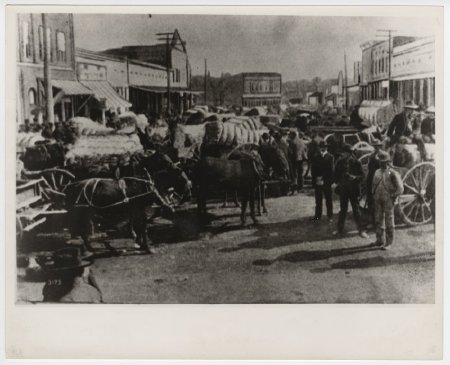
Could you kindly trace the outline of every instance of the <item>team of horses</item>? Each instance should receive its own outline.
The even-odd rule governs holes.
[[[141,133],[140,138],[145,152],[130,155],[125,163],[116,163],[108,166],[86,165],[73,163],[69,164],[63,159],[67,150],[63,144],[55,142],[41,144],[28,148],[22,157],[25,169],[30,171],[56,167],[64,168],[75,176],[75,181],[65,186],[62,192],[65,196],[64,205],[68,212],[67,217],[72,236],[79,236],[83,239],[85,253],[93,251],[90,240],[95,223],[113,227],[119,223],[128,220],[130,229],[140,249],[150,252],[147,239],[148,210],[152,211],[151,215],[160,214],[170,219],[175,207],[190,200],[193,192],[197,199],[198,214],[202,217],[206,216],[208,198],[219,190],[241,197],[241,224],[246,225],[246,212],[249,205],[251,218],[256,224],[255,203],[258,202],[258,214],[261,214],[261,205],[266,212],[264,200],[264,182],[270,179],[287,179],[289,175],[289,166],[282,153],[272,146],[264,148],[255,145],[249,150],[243,151],[237,150],[231,151],[219,146],[201,146],[200,158],[175,161],[168,153],[157,146],[156,151],[145,149],[149,147],[156,148],[148,140],[149,136]],[[113,249],[108,242],[104,242],[107,248]]]

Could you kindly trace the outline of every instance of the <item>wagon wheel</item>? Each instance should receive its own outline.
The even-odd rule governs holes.
[[[359,162],[362,164],[363,168],[364,169],[368,167],[369,159],[372,153],[367,153],[358,158]]]
[[[434,196],[433,184],[435,171],[435,165],[429,162],[423,162],[416,165],[407,171],[403,178],[404,192],[399,198],[398,207],[403,222],[409,225],[418,225],[427,223],[432,220],[433,213],[430,205],[431,201]],[[433,191],[432,195],[429,191]]]
[[[48,170],[43,170],[40,174],[41,177],[44,178],[51,188],[55,191],[60,192],[69,184],[75,180],[75,176],[69,172],[65,170],[59,169],[46,169]]]
[[[352,146],[352,148],[354,151],[358,151],[365,152],[365,151],[369,152],[373,152],[374,148],[373,146],[372,146],[368,143],[364,141],[360,141],[358,142]]]

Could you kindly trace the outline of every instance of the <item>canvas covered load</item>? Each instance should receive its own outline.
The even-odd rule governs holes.
[[[394,106],[390,101],[384,100],[364,100],[360,105],[358,113],[360,117],[363,120],[362,124],[367,127],[373,126],[377,126],[382,129],[388,126],[396,114]]]
[[[250,129],[247,124],[239,123],[235,123],[228,121],[224,123],[220,122],[210,122],[205,124],[205,133],[204,142],[208,144],[217,144],[231,146],[236,146],[242,144],[254,143],[255,144],[259,143],[260,135],[266,131],[265,129],[255,129],[257,128]]]
[[[88,118],[84,117],[73,117],[68,121],[69,125],[73,126],[77,136],[93,136],[91,135],[103,136],[111,134],[114,132],[114,129],[105,126],[97,122],[95,122]]]

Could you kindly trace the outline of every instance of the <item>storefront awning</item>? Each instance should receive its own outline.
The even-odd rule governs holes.
[[[433,78],[435,77],[435,73],[433,72],[429,72],[427,73],[420,73],[402,76],[395,76],[390,79],[393,81],[399,81],[412,80],[429,78]]]
[[[105,100],[106,108],[112,108],[116,109],[120,107],[121,108],[129,108],[132,104],[127,101],[117,94],[117,93],[109,83],[108,81],[83,81],[82,84],[88,88],[93,92],[94,96],[97,100],[101,101]]]
[[[71,96],[76,95],[92,95],[93,93],[92,91],[78,81],[64,80],[52,80],[52,86],[63,91],[65,95]]]
[[[134,85],[130,85],[132,88],[143,91],[148,92],[163,94],[167,94],[167,87],[157,87]],[[189,94],[198,95],[203,94],[203,91],[195,91],[183,89],[179,89],[171,88],[171,93]]]

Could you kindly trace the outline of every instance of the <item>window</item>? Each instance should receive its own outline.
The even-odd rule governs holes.
[[[44,44],[43,46],[44,38],[44,33],[43,26],[39,26],[38,34],[39,42],[39,59],[42,60],[44,59]]]
[[[36,91],[32,88],[30,88],[28,92],[28,97],[30,106],[31,105],[36,105]]]
[[[50,50],[50,62],[53,62],[53,51],[52,42],[51,29],[49,28],[46,29],[47,37],[47,44]]]
[[[24,58],[31,58],[31,51],[30,38],[30,34],[29,23],[27,22],[23,22],[22,25],[22,54]]]
[[[60,62],[66,62],[66,46],[65,35],[63,32],[57,31],[56,34],[56,39],[57,61]],[[99,65],[97,69],[100,69]]]

